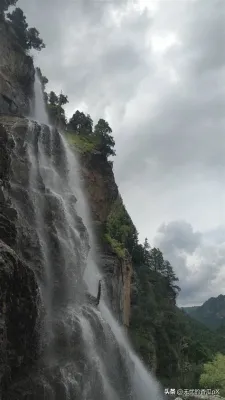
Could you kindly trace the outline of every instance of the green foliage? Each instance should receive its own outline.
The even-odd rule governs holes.
[[[58,100],[58,104],[62,106],[63,105],[67,104],[68,102],[68,96],[66,96],[61,93],[59,96]]]
[[[141,330],[141,326],[139,331],[139,329],[135,329],[131,330],[130,334],[133,345],[137,352],[141,355],[144,362],[151,370],[154,370],[156,365],[156,344],[153,336],[151,332],[146,330],[147,331]]]
[[[106,242],[108,242],[111,246],[112,250],[116,253],[119,258],[124,258],[125,256],[125,249],[121,243],[120,243],[116,240],[112,238],[111,237],[109,234],[105,234],[105,238]]]
[[[155,343],[154,347],[155,355],[155,366],[150,361],[149,367],[155,369],[156,374],[164,384],[172,384],[172,380],[180,375],[179,366],[179,361],[182,345],[183,333],[180,322],[177,317],[177,310],[170,298],[170,293],[169,286],[166,281],[165,277],[155,270],[154,265],[140,265],[135,267],[134,282],[134,287],[132,299],[132,309],[130,327],[132,337],[136,336],[140,340],[134,342],[134,346],[144,360],[151,359],[152,349],[149,355],[148,341]]]
[[[52,107],[53,106],[58,105],[58,96],[54,93],[56,92],[51,91],[48,97],[49,103]]]
[[[90,135],[92,134],[93,122],[89,114],[87,115],[86,115],[78,110],[73,114],[73,115],[69,122],[68,127],[68,129],[77,133],[77,134],[84,135]]]
[[[28,50],[30,49],[34,49],[38,51],[41,51],[44,47],[45,49],[45,45],[42,39],[40,38],[38,30],[34,27],[28,29],[26,34],[27,38],[27,43],[26,45]]]
[[[177,278],[170,263],[164,259],[163,255],[160,250],[155,248],[151,249],[146,238],[143,247],[139,244],[134,248],[139,250],[139,259],[142,263],[135,263],[134,268],[133,289],[131,309],[130,334],[134,345],[137,351],[143,359],[155,372],[160,381],[166,386],[186,387],[188,388],[199,387],[199,379],[204,363],[210,361],[216,352],[225,352],[225,338],[212,332],[203,325],[192,319],[176,306],[176,298],[179,291],[177,284]],[[153,342],[154,352],[152,347]]]
[[[28,25],[26,21],[26,17],[23,12],[20,8],[16,8],[16,9],[11,12],[13,13],[8,13],[7,15],[8,19],[12,22],[13,27],[18,39],[20,44],[23,47],[21,48],[27,49],[27,33]]]
[[[112,136],[111,137],[112,130],[107,122],[103,119],[99,119],[98,123],[96,124],[94,129],[94,133],[99,139],[99,146],[98,148],[106,157],[111,156],[115,156],[116,154],[114,149],[113,149],[115,145],[115,142]]]
[[[96,149],[97,145],[97,141],[96,137],[93,136],[89,137],[75,134],[74,132],[68,132],[67,130],[66,135],[65,133],[68,142],[74,149],[81,153],[84,153],[91,152]]]
[[[185,311],[193,318],[200,322],[204,324],[211,329],[214,330],[218,329],[221,325],[225,324],[225,295],[219,295],[219,296],[215,298],[213,297],[209,299],[205,302],[201,306],[189,307],[184,308]]]
[[[221,395],[225,395],[225,356],[221,354],[217,353],[211,362],[204,364],[203,372],[200,377],[200,386],[206,388],[216,389],[220,389],[220,393]]]
[[[216,332],[220,335],[224,337],[225,337],[225,321],[223,320],[222,324],[220,326],[217,330]]]
[[[45,48],[45,44],[44,44],[42,39],[39,37],[39,33],[36,28],[28,28],[28,25],[26,21],[26,17],[23,12],[20,8],[16,8],[16,9],[11,12],[13,13],[8,13],[7,16],[10,21],[17,36],[19,43],[24,50],[29,50],[33,48],[34,49],[39,51],[44,48]]]
[[[110,213],[107,220],[106,227],[106,234],[113,240],[114,240],[122,246],[122,248],[126,248],[131,255],[133,250],[133,249],[137,242],[137,232],[129,215],[126,210],[120,197],[119,196],[114,204]]]
[[[15,4],[16,4],[18,0],[1,0],[0,3],[0,18],[1,18],[4,16],[4,12],[7,11],[10,6],[15,6]]]
[[[58,97],[55,93],[55,92],[52,91],[48,94],[46,94],[47,106],[49,117],[51,124],[61,128],[65,128],[66,126],[66,120],[65,111],[63,107],[62,106],[69,102],[67,96],[66,96],[61,93]]]
[[[116,154],[114,150],[115,142],[112,136],[111,137],[112,130],[107,122],[103,119],[99,119],[98,123],[95,126],[93,132],[93,121],[88,113],[86,116],[84,113],[77,110],[73,115],[69,122],[68,126],[68,130],[75,133],[79,135],[88,136],[95,136],[96,138],[97,147],[96,149],[100,152],[107,158]]]

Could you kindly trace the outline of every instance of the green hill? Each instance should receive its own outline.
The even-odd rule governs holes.
[[[221,327],[225,322],[225,295],[222,295],[222,294],[217,297],[212,297],[200,306],[188,307],[183,308],[183,310],[191,316],[191,317],[207,326],[209,328],[213,330],[215,330]]]

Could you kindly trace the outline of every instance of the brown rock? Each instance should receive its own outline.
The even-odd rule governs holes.
[[[120,194],[117,187],[111,165],[107,161],[105,157],[100,153],[93,153],[89,152],[82,155],[80,160],[81,164],[81,172],[84,178],[85,186],[88,196],[95,228],[95,232],[98,239],[99,245],[98,251],[100,262],[100,267],[104,274],[111,306],[115,315],[122,324],[127,327],[129,326],[130,312],[131,282],[132,270],[132,262],[128,251],[124,259],[119,258],[108,244],[103,243],[101,239],[104,230],[104,226],[115,202]]]

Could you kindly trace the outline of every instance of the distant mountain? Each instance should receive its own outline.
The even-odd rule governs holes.
[[[225,326],[225,295],[222,294],[217,297],[212,297],[200,306],[186,307],[181,308],[193,318],[198,321],[202,323],[212,330],[220,329]]]

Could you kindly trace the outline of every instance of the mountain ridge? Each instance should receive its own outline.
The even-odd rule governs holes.
[[[221,294],[216,297],[212,297],[205,301],[201,306],[183,307],[182,308],[187,314],[196,320],[202,323],[209,328],[213,330],[219,329],[225,322],[225,295]]]

